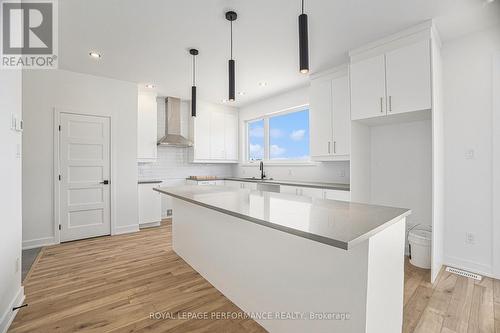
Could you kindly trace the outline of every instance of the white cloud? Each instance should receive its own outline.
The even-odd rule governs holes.
[[[270,155],[273,156],[278,156],[284,154],[286,151],[286,149],[277,145],[271,145],[270,148]]]
[[[273,138],[280,138],[284,136],[285,134],[286,133],[282,130],[277,128],[272,128],[274,129],[270,129],[270,137]]]
[[[258,144],[250,144],[249,147],[249,154],[251,159],[259,159],[263,158],[264,154],[264,148]]]
[[[290,135],[290,139],[292,139],[294,141],[299,141],[303,139],[305,134],[305,130],[303,129],[299,129],[301,130],[294,130]]]
[[[260,138],[264,137],[264,128],[262,127],[256,127],[249,129],[249,136],[252,137]]]

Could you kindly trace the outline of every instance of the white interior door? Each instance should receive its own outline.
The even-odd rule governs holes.
[[[60,204],[60,236],[61,242],[110,234],[110,123],[109,118],[103,117],[60,113],[59,150],[60,176],[59,186]]]

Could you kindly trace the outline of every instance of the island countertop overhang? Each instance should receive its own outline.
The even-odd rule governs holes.
[[[222,187],[195,186],[165,187],[159,187],[154,190],[181,200],[239,218],[260,225],[335,247],[346,250],[364,241],[412,213],[409,209],[391,207],[313,198],[304,196]]]

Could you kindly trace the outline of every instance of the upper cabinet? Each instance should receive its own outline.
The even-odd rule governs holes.
[[[156,94],[148,92],[139,92],[138,97],[138,124],[137,153],[138,161],[143,162],[151,162],[157,159],[157,111]]]
[[[351,116],[352,120],[372,118],[394,114],[431,109],[431,68],[430,41],[426,39],[404,45],[397,45],[386,49],[381,54],[373,55],[371,50],[366,51],[366,54],[359,54],[351,58],[350,72],[351,102]]]
[[[344,69],[315,78],[311,81],[310,96],[310,153],[312,159],[318,161],[341,160],[348,160],[350,152],[350,126],[349,89],[347,69]]]
[[[206,163],[238,163],[238,115],[235,109],[213,104],[199,102],[197,109],[197,116],[192,118],[191,125],[191,131],[193,143],[193,162]]]

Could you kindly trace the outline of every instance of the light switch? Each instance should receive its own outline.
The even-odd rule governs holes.
[[[470,159],[474,159],[474,153],[475,155],[474,149],[468,149],[465,153],[465,159],[472,160]]]

